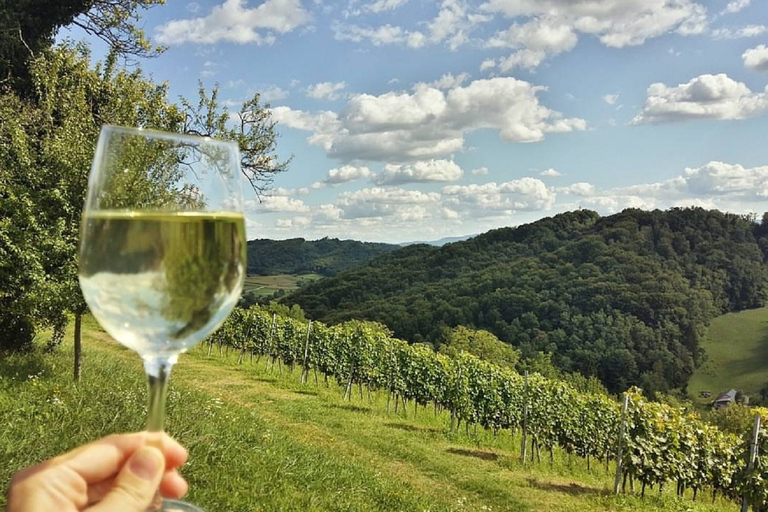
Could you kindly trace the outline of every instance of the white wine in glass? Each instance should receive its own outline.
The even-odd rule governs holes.
[[[113,338],[142,357],[149,382],[148,432],[162,432],[164,428],[166,389],[171,370],[179,355],[201,341],[221,324],[236,304],[242,292],[246,265],[246,245],[238,147],[235,143],[200,137],[140,129],[104,126],[100,135],[89,179],[88,192],[82,218],[79,260],[79,278],[84,297],[94,317]],[[158,500],[151,510],[176,511],[201,511],[193,505],[175,500]]]

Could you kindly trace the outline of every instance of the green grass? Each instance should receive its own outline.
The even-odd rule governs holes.
[[[542,453],[543,462],[522,464],[519,460],[520,439],[503,432],[496,437],[484,431],[449,433],[448,418],[429,409],[386,413],[386,394],[373,394],[372,401],[356,392],[351,402],[342,401],[343,390],[332,381],[326,388],[320,375],[319,383],[299,384],[299,371],[279,373],[277,366],[268,370],[264,360],[237,364],[237,353],[208,356],[205,345],[182,357],[172,376],[167,430],[190,449],[190,462],[181,470],[191,484],[189,499],[211,512],[268,511],[596,511],[694,511],[737,510],[737,504],[673,497],[671,484],[662,495],[655,491],[644,499],[633,495],[612,496],[613,469],[595,463],[588,472],[584,460],[557,452],[552,466]],[[83,380],[78,386],[71,381],[71,348],[65,344],[55,355],[0,356],[0,480],[5,485],[14,471],[109,433],[142,429],[145,412],[143,376],[138,356],[113,343],[89,321],[84,343]]]
[[[714,399],[718,393],[733,388],[753,397],[757,397],[761,388],[768,383],[768,307],[727,314],[713,320],[709,328],[708,333],[702,345],[707,352],[708,358],[704,365],[696,371],[689,382],[688,391],[690,395],[696,402],[703,404]],[[699,397],[701,391],[712,391],[712,397],[707,400]]]
[[[254,292],[260,296],[272,296],[276,291],[281,290],[288,292],[298,289],[299,280],[307,282],[320,279],[324,276],[317,274],[308,274],[296,275],[282,274],[273,276],[264,276],[252,275],[245,278],[244,292]]]

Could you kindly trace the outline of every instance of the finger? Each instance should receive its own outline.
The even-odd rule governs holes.
[[[169,472],[166,472],[161,482],[160,487],[161,494],[165,497],[175,499],[179,499],[187,493],[188,487],[187,481],[176,471]]]
[[[164,473],[164,465],[165,457],[160,450],[151,446],[143,446],[134,452],[116,478],[112,490],[96,505],[87,509],[87,512],[144,512],[153,500]]]
[[[177,499],[183,496],[188,491],[188,485],[185,479],[175,470],[166,470],[160,482],[160,491],[163,496],[169,498]],[[91,484],[88,488],[88,504],[94,504],[102,501],[107,494],[111,491],[115,484],[115,478],[109,478],[95,484]]]
[[[74,450],[51,461],[50,465],[57,466],[63,466],[76,472],[89,484],[98,483],[115,475],[135,451],[146,445],[150,434],[145,432],[130,434],[120,434],[112,435]],[[163,432],[161,439],[162,453],[165,459],[165,466],[170,469],[179,468],[186,460],[188,455],[186,450],[177,442]]]

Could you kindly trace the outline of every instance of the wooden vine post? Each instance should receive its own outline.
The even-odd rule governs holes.
[[[627,418],[629,397],[629,393],[624,393],[624,398],[621,411],[621,421],[617,443],[617,451],[616,456],[617,460],[616,473],[614,483],[614,488],[613,490],[614,494],[618,494],[620,489],[620,484],[622,479],[623,467],[623,449]]]
[[[750,438],[750,443],[748,452],[747,469],[747,474],[751,473],[754,468],[756,459],[758,454],[758,439],[761,421],[760,414],[755,414],[753,429]],[[749,504],[746,496],[742,496],[742,501],[741,512],[747,512]]]
[[[528,387],[528,371],[526,370],[524,374],[524,404],[522,426],[521,456],[521,461],[525,463],[527,456],[527,425],[529,405],[528,402],[529,398]]]
[[[309,342],[312,325],[312,320],[309,320],[308,324],[304,350],[303,363],[303,371],[301,377],[301,383],[305,384],[307,383],[309,367],[308,364],[308,356]]]
[[[270,329],[269,334],[267,338],[266,349],[267,355],[265,369],[271,371],[274,364],[274,358],[272,348],[272,339],[275,332],[276,326],[276,313],[273,313],[272,319],[272,323]]]

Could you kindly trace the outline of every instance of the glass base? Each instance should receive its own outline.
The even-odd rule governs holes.
[[[192,504],[185,502],[169,499],[164,499],[161,510],[163,512],[206,512],[200,508]]]

